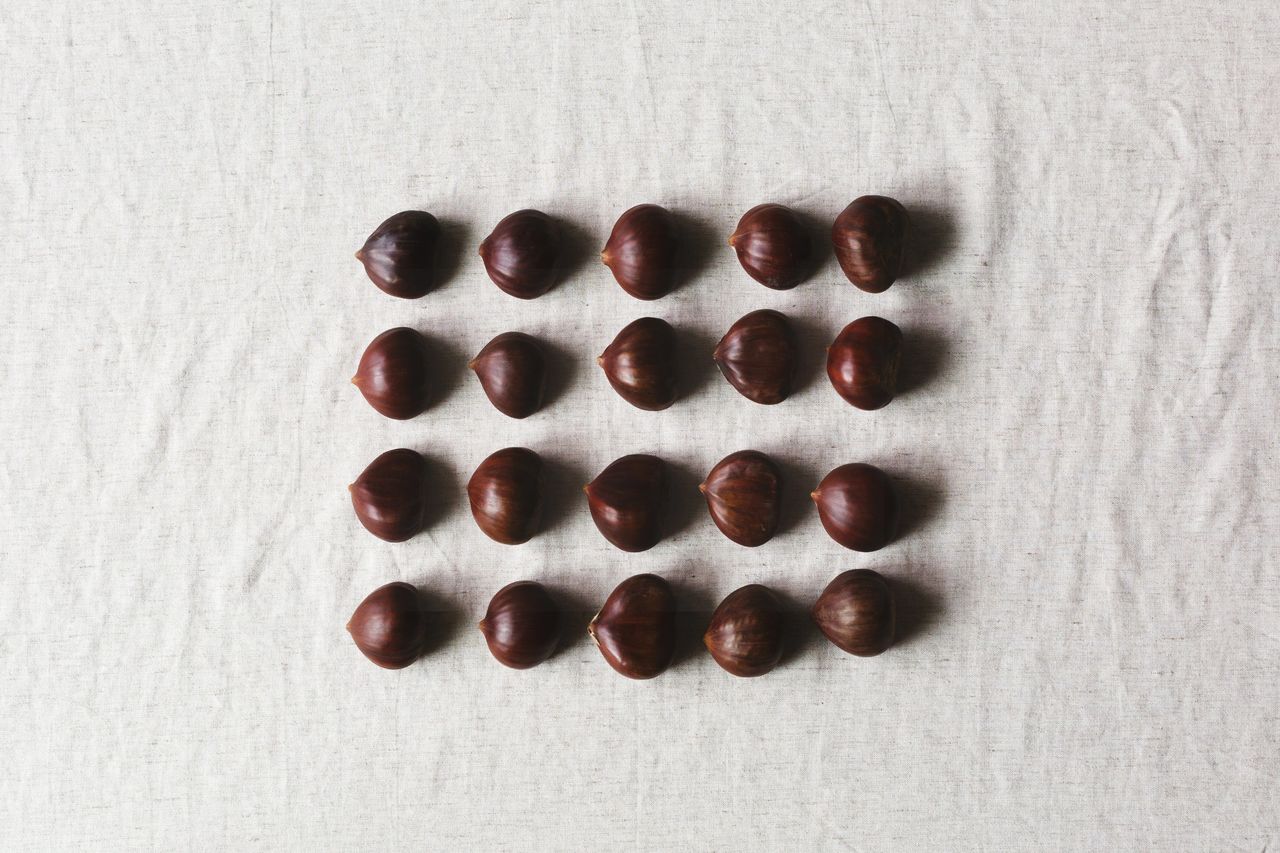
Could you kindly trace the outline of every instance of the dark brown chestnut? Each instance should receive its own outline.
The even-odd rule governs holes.
[[[767,405],[777,404],[787,398],[792,392],[798,359],[798,343],[789,321],[779,312],[766,309],[749,313],[734,323],[716,346],[713,357],[721,373],[737,391],[752,401]]]
[[[363,353],[356,373],[351,380],[374,409],[386,417],[401,420],[411,419],[424,412],[430,403],[431,381],[429,365],[430,351],[425,338],[415,330],[405,327],[398,327],[383,332],[372,340]]]
[[[668,668],[674,659],[676,648],[676,600],[670,585],[661,577],[651,574],[640,574],[627,579],[615,588],[588,627],[588,632],[610,666],[625,677],[641,680],[655,677]]]
[[[758,547],[773,538],[779,524],[781,509],[781,474],[777,465],[765,454],[752,450],[742,450],[725,457],[713,468],[699,488],[706,499],[709,512],[715,524],[728,539],[748,547]]]
[[[895,610],[893,597],[888,582],[877,572],[867,569],[845,571],[830,582],[811,609],[812,618],[826,637],[839,648],[850,654],[866,657],[879,655],[892,645],[895,631]]]
[[[358,649],[372,662],[385,669],[399,669],[408,666],[424,653],[429,637],[429,621],[424,599],[415,586],[402,582],[393,582],[380,587],[368,595],[355,610],[346,627]]]
[[[894,398],[901,355],[902,331],[893,323],[880,317],[868,316],[851,322],[841,331],[827,351],[827,374],[833,386],[843,399],[860,410],[876,410],[885,406]]]
[[[478,527],[490,538],[500,543],[512,545],[526,542],[535,534],[541,507],[542,460],[534,451],[519,447],[511,447],[494,452],[479,465],[468,482],[467,491],[472,513]]]
[[[668,483],[666,465],[660,458],[646,454],[634,454],[620,458],[609,465],[590,483],[584,487],[593,521],[606,540],[623,551],[640,552],[652,547],[662,538],[662,520],[667,501]]]
[[[677,397],[677,385],[674,329],[666,322],[658,318],[647,317],[636,320],[622,329],[597,360],[614,390],[625,400],[640,409],[655,411],[666,409],[674,403]]]
[[[837,260],[848,279],[861,290],[872,293],[880,293],[892,285],[902,271],[905,245],[909,228],[909,217],[905,208],[897,200],[883,196],[869,195],[857,198],[840,213],[833,226],[832,240]]]
[[[494,595],[479,626],[491,653],[501,664],[514,669],[528,669],[548,659],[556,650],[560,636],[560,611],[544,587],[534,581],[520,581],[505,586]]]
[[[758,584],[751,584],[735,591],[725,598],[714,612],[703,639],[706,647],[718,664],[730,674],[741,677],[756,677],[766,674],[777,665],[783,652],[784,616],[782,603],[768,587]]]
[[[602,262],[608,267],[623,290],[637,299],[654,300],[667,295],[677,284],[678,229],[674,216],[665,208],[652,204],[641,204],[627,210],[619,217],[601,254]]]
[[[882,548],[892,540],[897,528],[899,508],[895,491],[887,474],[877,467],[864,463],[851,463],[835,468],[826,475],[811,496],[817,506],[821,522],[832,539],[847,548],[863,552],[870,552]]]
[[[784,290],[793,288],[807,277],[814,265],[814,251],[812,238],[805,224],[795,212],[783,205],[770,203],[753,207],[743,215],[728,242],[735,249],[739,261],[743,268],[753,279],[771,289]]]
[[[421,298],[436,285],[436,261],[441,228],[433,215],[424,211],[403,211],[392,216],[378,226],[355,255],[362,263],[368,276],[378,288],[393,296],[406,299]]]
[[[527,209],[512,213],[500,221],[491,233],[480,245],[479,252],[489,276],[503,292],[521,299],[533,299],[550,290],[556,282],[561,251],[561,236],[559,227],[551,217],[537,210]]]
[[[385,452],[368,465],[349,488],[355,512],[363,526],[375,536],[389,542],[399,542],[407,540],[423,529],[426,515],[428,478],[427,462],[418,452],[402,448]]]
[[[534,413],[541,407],[544,393],[546,369],[544,352],[537,340],[528,335],[517,332],[508,332],[495,336],[467,366],[475,372],[488,399],[502,413],[513,418],[522,419]]]

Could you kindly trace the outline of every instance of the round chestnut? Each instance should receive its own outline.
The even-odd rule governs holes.
[[[715,524],[728,539],[748,547],[757,547],[772,538],[778,528],[781,511],[781,474],[777,465],[765,454],[752,450],[744,450],[726,456],[713,468],[699,488],[705,497],[709,512]]]
[[[862,410],[876,410],[885,406],[894,398],[901,355],[902,331],[893,323],[880,317],[868,316],[851,322],[841,331],[827,351],[827,374],[834,388],[846,402]]]
[[[429,638],[429,622],[424,599],[414,586],[403,582],[393,582],[380,587],[368,595],[355,610],[346,627],[358,649],[373,663],[387,669],[399,669],[408,666],[424,653]]]
[[[521,419],[533,414],[541,407],[544,393],[546,369],[544,352],[537,340],[525,333],[507,332],[494,337],[467,366],[475,372],[488,399],[502,413],[512,418]]]
[[[431,384],[429,364],[429,346],[423,336],[411,328],[399,327],[385,331],[372,340],[361,357],[356,374],[351,380],[374,409],[386,417],[401,420],[411,419],[425,411],[430,402]]]
[[[796,213],[783,205],[770,203],[753,207],[743,215],[728,242],[735,249],[739,261],[743,268],[753,279],[771,289],[784,290],[792,288],[804,280],[814,266],[814,248],[810,233],[804,223]]]
[[[623,290],[637,299],[654,300],[666,295],[675,287],[677,281],[678,229],[674,216],[665,208],[652,204],[641,204],[628,209],[619,217],[601,254],[602,262],[608,267]]]
[[[677,400],[677,385],[674,329],[665,321],[658,318],[647,317],[636,320],[622,329],[597,360],[614,390],[625,400],[641,410],[655,411],[666,409]]]
[[[662,673],[673,661],[676,650],[676,601],[670,585],[661,577],[651,574],[640,574],[627,579],[615,588],[588,627],[588,632],[610,666],[624,676],[634,679],[650,679]]]
[[[426,460],[414,450],[402,448],[384,452],[368,465],[349,488],[355,512],[362,525],[375,536],[389,542],[406,541],[424,528],[427,504],[428,466]]]
[[[782,602],[768,587],[758,584],[751,584],[735,591],[725,598],[714,612],[703,639],[706,647],[718,664],[730,674],[741,677],[756,677],[766,674],[779,663],[783,650],[784,616]]]
[[[479,626],[491,653],[501,664],[514,669],[528,669],[550,658],[557,648],[560,635],[560,613],[554,601],[543,586],[533,581],[520,581],[505,586],[494,595]]]
[[[560,229],[551,217],[537,210],[527,209],[512,213],[501,220],[479,247],[479,252],[490,278],[503,292],[521,299],[533,299],[551,289],[556,282],[561,250]]]
[[[534,451],[520,447],[512,447],[494,452],[479,465],[468,482],[467,492],[472,513],[478,527],[490,538],[500,543],[512,545],[527,542],[536,532],[541,503],[541,488],[542,460]]]
[[[355,256],[363,265],[368,276],[378,288],[392,296],[407,299],[421,298],[436,285],[436,261],[441,229],[435,217],[426,211],[403,211],[392,216],[380,224],[367,239]]]
[[[877,572],[867,569],[845,571],[829,583],[812,608],[812,618],[825,636],[835,645],[847,653],[864,657],[876,656],[892,646],[895,629],[895,610],[893,597],[888,582]]]
[[[616,547],[626,552],[640,552],[653,547],[662,537],[662,520],[667,501],[668,483],[666,465],[660,458],[645,454],[632,454],[614,461],[584,488],[592,518],[604,538]]]
[[[811,496],[816,504],[822,524],[832,539],[847,548],[862,552],[876,551],[888,544],[896,532],[899,511],[897,498],[889,476],[877,467],[864,463],[853,463],[836,467],[825,476]]]
[[[774,405],[786,399],[792,392],[798,359],[798,344],[791,326],[785,316],[776,311],[765,309],[749,313],[734,323],[716,346],[713,357],[722,375],[743,396],[759,404]]]
[[[902,271],[905,244],[909,227],[909,217],[904,207],[896,200],[883,196],[869,195],[857,198],[840,213],[833,226],[832,241],[837,259],[847,278],[862,291],[879,294],[892,285]]]

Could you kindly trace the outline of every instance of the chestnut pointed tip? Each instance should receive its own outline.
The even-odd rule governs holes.
[[[473,371],[476,370],[476,367],[478,359],[471,359],[467,364],[467,368]]]
[[[595,360],[597,364],[603,367],[604,363],[604,354],[598,356]]]
[[[705,494],[707,490],[707,484],[705,480],[698,485],[699,492]]]
[[[360,382],[360,378],[359,374],[355,375],[349,380],[351,384],[359,386]]]
[[[735,231],[728,237],[727,242],[730,247],[735,246],[736,241],[738,238],[738,232]]]
[[[604,265],[609,266],[611,261],[611,256],[607,249],[600,252],[601,261]]]
[[[364,252],[363,247],[354,253],[354,258],[362,262],[363,262],[364,258]]]
[[[819,498],[820,494],[819,490],[815,490],[810,493],[810,498],[816,502]]]

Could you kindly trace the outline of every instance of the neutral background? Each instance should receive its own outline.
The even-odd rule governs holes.
[[[0,849],[1262,850],[1280,844],[1280,480],[1278,476],[1279,20],[1273,2],[856,3],[831,5],[466,3],[6,3],[0,18],[0,555]],[[733,680],[698,649],[699,624],[724,594],[750,581],[774,585],[800,613],[837,572],[865,565],[896,581],[905,620],[901,644],[875,660],[845,657],[796,618],[792,656],[765,679]],[[918,224],[911,274],[883,295],[862,294],[843,280],[833,259],[793,292],[770,292],[746,278],[724,241],[742,211],[765,200],[795,205],[822,231],[851,198],[872,191],[901,198]],[[686,652],[670,672],[643,684],[613,674],[581,629],[614,584],[643,570],[664,574],[678,587]],[[615,551],[595,532],[578,489],[615,456],[656,452],[678,469],[672,536],[640,556]],[[651,200],[680,212],[693,248],[694,274],[679,292],[653,304],[627,298],[594,257],[622,209]],[[791,480],[785,532],[757,551],[724,540],[699,506],[694,484],[722,455],[749,446],[776,455]],[[552,466],[550,529],[522,548],[490,543],[470,520],[462,485],[485,454],[515,443],[539,450]],[[831,466],[860,459],[882,465],[901,483],[908,523],[902,539],[872,556],[845,551],[826,538],[805,494]],[[803,391],[776,408],[751,405],[718,377],[708,359],[716,339],[743,312],[782,309],[803,330]],[[531,303],[504,296],[487,279],[474,249],[500,216],[525,205],[546,209],[572,230],[578,267],[555,291]],[[405,545],[381,543],[356,524],[345,487],[374,455],[402,445],[431,457],[438,495],[430,530]],[[520,673],[496,665],[473,626],[495,589],[521,577],[547,582],[573,612],[571,642],[547,665]],[[450,275],[438,292],[410,303],[372,287],[351,254],[381,219],[403,208],[428,208],[447,224]],[[682,334],[686,397],[663,414],[635,411],[610,392],[592,359],[625,323],[645,314],[668,318]],[[379,418],[347,382],[368,339],[405,323],[432,339],[444,392],[429,413],[409,423]],[[883,315],[907,330],[906,394],[873,415],[843,405],[821,374],[822,348],[847,321]],[[442,613],[434,652],[403,672],[380,671],[358,655],[343,626],[365,593],[397,578],[421,585]],[[463,365],[495,333],[534,333],[556,349],[553,402],[525,422],[499,416]]]

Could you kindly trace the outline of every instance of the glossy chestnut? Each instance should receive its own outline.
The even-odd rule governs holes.
[[[861,318],[850,323],[839,333],[827,351],[827,373],[832,385],[844,400],[857,408],[870,411],[885,407],[893,398],[896,390],[903,336],[898,326],[883,318],[871,316]]]
[[[418,452],[402,448],[385,452],[372,461],[349,487],[355,512],[362,525],[375,536],[389,542],[406,541],[424,528],[426,514],[428,489],[428,464]]]
[[[725,536],[736,543],[749,547],[757,547],[772,539],[779,525],[781,510],[781,473],[777,465],[765,454],[752,450],[742,450],[726,456],[713,468],[699,488],[706,500],[711,519]]]
[[[840,213],[833,225],[832,241],[837,259],[847,278],[858,288],[871,293],[883,292],[902,274],[904,250],[909,228],[909,217],[904,207],[894,199],[882,196],[869,195],[857,198]]]
[[[536,210],[526,209],[512,213],[501,220],[479,247],[479,252],[490,278],[503,292],[521,299],[533,299],[551,289],[557,281],[562,248],[562,238],[559,226],[549,215]]]
[[[640,409],[654,411],[666,409],[674,403],[678,396],[674,329],[665,321],[658,318],[647,317],[636,320],[622,329],[597,360],[614,390],[625,400]]]
[[[477,525],[488,537],[500,543],[513,545],[526,542],[536,533],[541,505],[542,460],[534,451],[520,447],[511,447],[494,452],[478,466],[468,482],[467,492],[471,510]]]
[[[405,582],[393,582],[380,587],[368,595],[355,610],[346,627],[358,649],[373,663],[387,669],[398,669],[408,666],[424,653],[429,637],[429,618],[423,597],[415,587]]]
[[[637,680],[653,678],[662,673],[673,661],[677,645],[675,596],[669,584],[661,577],[650,574],[640,574],[627,579],[615,588],[588,627],[588,632],[610,666],[622,675]]]
[[[584,487],[593,521],[606,540],[623,551],[638,552],[652,548],[662,537],[662,521],[668,498],[668,477],[665,463],[654,455],[632,454],[616,460],[608,466],[590,483]]]
[[[375,410],[386,417],[401,420],[411,419],[422,413],[429,406],[431,393],[430,356],[429,345],[423,336],[411,328],[399,327],[385,331],[372,340],[362,355],[357,371],[351,381]]]
[[[899,512],[898,501],[890,477],[880,469],[867,463],[853,463],[840,466],[829,472],[811,495],[816,504],[822,524],[832,539],[849,549],[864,552],[876,551],[891,542],[897,528]]]
[[[782,290],[793,288],[807,277],[813,268],[815,255],[812,238],[803,221],[794,211],[783,205],[770,203],[753,207],[743,215],[728,242],[734,248],[741,266],[753,279],[771,289]]]
[[[758,677],[771,671],[782,658],[784,638],[784,616],[783,605],[775,593],[767,587],[759,584],[751,584],[735,591],[725,598],[714,612],[703,639],[706,647],[718,664],[730,674],[741,677]]]
[[[488,399],[502,413],[513,418],[522,419],[536,412],[542,406],[546,377],[546,361],[542,346],[531,336],[517,332],[508,332],[496,336],[469,362],[468,367],[475,372]]]
[[[832,643],[849,654],[866,657],[879,655],[892,645],[895,631],[895,609],[893,596],[888,582],[877,572],[867,569],[845,571],[830,582],[812,608],[811,616],[822,632]]]
[[[601,254],[602,262],[608,267],[623,290],[637,299],[654,300],[666,295],[676,286],[678,275],[677,263],[679,250],[678,229],[675,218],[666,208],[653,204],[641,204],[628,209],[619,217]]]
[[[437,219],[428,212],[411,210],[395,214],[380,224],[370,235],[355,256],[363,265],[368,276],[374,284],[389,295],[406,299],[415,299],[423,296],[435,287],[437,274],[436,266],[441,230]]]
[[[542,585],[532,581],[520,581],[505,586],[494,595],[479,626],[491,653],[502,664],[514,669],[528,669],[550,658],[554,653],[559,642],[561,627],[561,615],[558,607]]]
[[[765,309],[749,313],[734,323],[715,347],[713,358],[725,379],[743,396],[759,404],[772,405],[785,400],[792,392],[798,360],[798,342],[787,317],[776,311]]]

